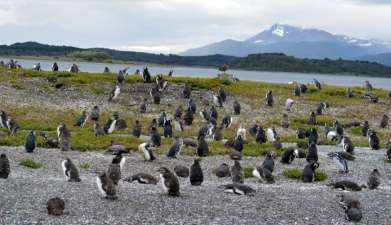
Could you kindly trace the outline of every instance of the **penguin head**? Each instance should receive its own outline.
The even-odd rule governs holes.
[[[311,164],[311,168],[314,170],[318,168],[319,167],[319,163],[318,162],[314,162]]]
[[[0,158],[4,158],[2,159],[7,158],[6,154],[4,153],[3,153],[0,155]]]
[[[158,172],[162,174],[166,174],[171,172],[165,167],[161,167],[157,169],[157,173]]]
[[[114,120],[118,120],[119,119],[119,115],[118,112],[114,112],[112,116],[114,119]]]
[[[377,175],[380,176],[380,171],[379,173],[378,169],[373,169],[372,173]]]
[[[121,152],[117,153],[117,154],[112,160],[112,164],[120,164],[121,161],[123,157]]]

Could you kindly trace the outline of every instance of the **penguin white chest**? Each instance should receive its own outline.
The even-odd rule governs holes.
[[[106,194],[106,193],[103,189],[101,180],[98,176],[96,179],[96,181],[97,185],[100,192],[105,198]]]
[[[161,183],[164,190],[167,191],[168,191],[168,188],[165,184],[165,180],[163,174],[160,174]]]
[[[61,164],[62,166],[63,172],[66,179],[69,180],[70,178],[67,174],[66,172],[67,170],[65,163],[66,165],[66,160],[64,160],[64,162],[63,160]]]
[[[114,131],[116,123],[116,120],[114,120],[110,125],[109,130],[108,128],[108,133],[112,133]]]

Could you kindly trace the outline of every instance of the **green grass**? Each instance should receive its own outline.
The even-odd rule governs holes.
[[[245,178],[249,178],[253,177],[252,170],[253,172],[254,168],[253,166],[244,166],[243,168],[244,176]]]
[[[21,161],[20,161],[19,165],[20,163],[20,165],[34,169],[38,169],[44,166],[43,165],[43,164],[39,162],[35,161],[32,159],[26,159]]]
[[[302,178],[302,174],[303,170],[298,168],[288,168],[283,171],[283,175],[288,178],[297,180],[301,180]],[[315,181],[323,181],[327,179],[328,177],[327,173],[321,170],[316,169],[318,170],[315,171]]]
[[[88,163],[80,163],[79,166],[81,169],[89,169],[90,168],[90,164]]]

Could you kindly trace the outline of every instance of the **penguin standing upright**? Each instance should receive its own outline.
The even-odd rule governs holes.
[[[304,169],[303,172],[302,178],[303,182],[314,182],[315,180],[315,171],[319,166],[320,165],[316,162],[312,162],[312,163],[307,164]]]
[[[134,126],[133,125],[132,135],[138,138],[141,136],[142,130],[142,126],[139,121],[140,120],[136,120]]]
[[[205,140],[205,136],[203,135],[201,135],[198,139],[197,151],[197,155],[200,157],[204,157],[208,156],[209,152],[209,149],[208,144]]]
[[[63,172],[67,180],[67,181],[72,182],[80,182],[81,180],[79,176],[79,172],[77,168],[71,160],[72,159],[67,158],[66,160],[62,161],[61,165],[62,165]]]
[[[10,168],[10,164],[8,159],[5,153],[2,153],[0,156],[0,178],[5,179],[7,179],[11,171]]]
[[[5,128],[8,129],[7,124],[8,116],[6,112],[2,111],[0,111],[0,126],[1,128]]]
[[[346,95],[347,98],[352,98],[354,96],[351,88],[347,88]]]
[[[361,134],[362,132],[362,136],[367,137],[368,133],[369,128],[370,130],[369,122],[367,121],[365,121],[362,127]]]
[[[153,144],[149,143],[142,143],[138,146],[138,150],[144,154],[144,157],[146,161],[152,161],[156,159],[156,158],[153,153],[153,150],[155,150],[155,146],[154,148]]]
[[[240,115],[241,111],[241,106],[240,104],[236,99],[233,103],[233,107],[235,115]]]
[[[285,107],[286,111],[290,112],[293,105],[294,105],[295,101],[292,99],[288,98],[285,103]]]
[[[20,127],[18,123],[17,124],[16,120],[10,117],[9,116],[6,122],[6,126],[8,129],[10,134],[13,134],[11,135],[15,134]]]
[[[183,113],[183,109],[182,105],[180,105],[176,108],[174,117],[176,118],[180,118],[178,119],[182,118]]]
[[[122,84],[125,79],[125,77],[126,73],[129,68],[129,67],[126,68],[118,71],[117,78],[118,83],[121,84]]]
[[[267,142],[266,134],[264,129],[260,126],[259,126],[258,130],[257,130],[255,139],[257,143],[262,144]]]
[[[193,116],[193,112],[190,107],[189,107],[186,112],[184,116],[185,125],[187,126],[191,126],[193,122],[194,117]]]
[[[180,117],[175,117],[174,122],[174,127],[176,131],[183,132],[184,129],[183,124],[183,123]]]
[[[146,113],[147,109],[147,98],[144,98],[143,102],[140,104],[139,109],[139,113],[143,113],[142,114]]]
[[[157,170],[160,174],[160,177],[163,189],[168,192],[168,195],[173,196],[179,196],[180,194],[180,185],[178,179],[170,170],[165,167],[162,167]]]
[[[380,148],[380,141],[378,137],[376,132],[374,131],[368,130],[368,133],[369,145],[372,150],[379,150]]]
[[[316,128],[311,128],[309,132],[309,138],[308,136],[309,142],[307,143],[312,144],[317,144],[318,140],[318,134]]]
[[[310,125],[316,125],[316,114],[312,111],[309,118],[308,123]]]
[[[36,147],[36,140],[35,131],[30,131],[26,138],[25,147],[26,152],[31,153],[33,152]]]
[[[121,178],[121,170],[123,167],[125,163],[125,156],[124,158],[121,154],[118,154],[113,158],[112,162],[109,166],[107,173],[115,185],[118,185],[119,181]]]
[[[382,117],[380,124],[380,128],[386,128],[388,126],[389,118],[385,113]]]
[[[106,199],[115,200],[117,199],[116,192],[116,187],[114,183],[111,179],[107,173],[102,173],[97,177],[96,181],[98,188],[101,193]]]
[[[242,152],[242,151],[244,148],[244,141],[241,135],[238,135],[235,139],[233,144],[233,148],[237,151]]]
[[[315,85],[318,91],[321,91],[322,87],[321,83],[316,79],[313,79]]]
[[[289,128],[289,121],[288,116],[285,112],[283,115],[283,117],[281,122],[281,126],[284,128]]]
[[[195,159],[193,164],[190,168],[190,181],[191,185],[196,186],[198,186],[202,184],[204,177],[203,179],[203,174],[202,169],[200,165],[200,159]]]
[[[60,124],[57,128],[58,140],[59,146],[62,151],[68,151],[71,149],[70,142],[69,137],[70,139],[70,133],[65,124],[64,123],[60,123]]]
[[[143,71],[143,79],[144,83],[150,83],[151,81],[151,76],[149,72],[148,67],[145,67]]]
[[[104,128],[105,133],[107,134],[111,134],[115,129],[118,118],[117,118],[114,113],[108,120],[105,125]]]
[[[344,132],[342,125],[337,119],[334,123],[334,127],[336,132],[339,137],[343,136]]]
[[[269,170],[271,172],[275,171],[274,170],[275,162],[274,164],[273,154],[270,152],[268,152],[265,159],[262,164],[262,167]]]
[[[103,126],[102,128],[101,126],[98,122],[94,122],[94,125],[93,125],[95,136],[99,136],[107,134],[106,133],[104,130]]]
[[[118,98],[121,92],[120,87],[119,85],[116,85],[112,90],[110,93],[108,101],[110,102],[112,101],[116,101]]]
[[[153,144],[158,147],[161,145],[161,137],[156,127],[152,126],[154,127],[151,127],[150,136],[150,138]]]
[[[223,103],[227,100],[226,99],[227,96],[223,86],[220,86],[218,90],[218,94],[221,99]]]
[[[91,120],[96,121],[98,121],[100,117],[100,110],[98,106],[96,104],[92,109],[90,115]]]
[[[189,99],[188,104],[188,108],[192,111],[193,115],[195,112],[196,114],[197,108],[196,104],[193,99]]]
[[[308,153],[306,157],[306,161],[309,163],[316,162],[318,161],[318,158],[317,147],[315,143],[311,143],[309,147]]]
[[[215,107],[215,106],[212,105],[210,109],[210,117],[215,119],[216,121],[218,118],[218,113]]]
[[[172,129],[171,120],[170,121],[169,119],[165,121],[164,126],[164,131],[163,133],[164,137],[168,138],[172,138],[173,133]]]
[[[187,84],[186,82],[182,92],[183,98],[188,99],[190,98],[192,89],[191,86],[191,84],[187,82]]]
[[[177,157],[180,153],[182,149],[183,145],[183,139],[180,137],[175,137],[174,143],[171,146],[167,154],[167,157],[172,158],[177,158]]]
[[[349,171],[347,162],[345,158],[343,158],[343,156],[337,152],[331,152],[333,153],[328,153],[328,156],[334,160],[340,168],[340,172],[344,173],[348,173]]]
[[[244,173],[241,166],[239,161],[235,159],[234,164],[231,168],[231,175],[233,183],[244,183]]]
[[[376,169],[375,169],[370,173],[367,183],[368,188],[372,190],[378,188],[381,183],[380,180],[380,174],[378,170]]]
[[[386,157],[388,161],[391,161],[391,142],[389,141],[388,140],[387,148]]]
[[[231,116],[227,115],[229,116],[225,116],[222,120],[222,124],[221,122],[222,127],[227,128],[229,128],[231,125],[233,121]]]
[[[354,146],[351,140],[346,136],[342,136],[341,143],[343,148],[345,152],[352,154],[354,154]]]
[[[161,92],[160,92],[155,88],[154,88],[150,91],[150,95],[152,99],[154,104],[159,105],[161,101]]]
[[[76,121],[74,125],[75,126],[80,127],[84,127],[84,126],[88,119],[88,115],[86,111],[84,110]]]
[[[272,90],[268,90],[268,91],[265,97],[266,102],[267,106],[273,106],[274,101],[273,98]]]

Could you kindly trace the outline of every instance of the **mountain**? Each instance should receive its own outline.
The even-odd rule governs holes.
[[[189,49],[180,55],[192,56],[219,54],[229,55],[242,57],[256,53],[282,53],[301,58],[329,58],[333,59],[342,58],[352,58],[364,55],[384,53],[391,51],[391,48],[385,44],[375,40],[364,40],[342,35],[335,35],[328,32],[316,29],[307,29],[286,25],[275,24],[268,29],[244,41],[238,41],[230,39],[208,45],[199,48]]]
[[[363,56],[356,58],[359,60],[363,60],[372,62],[376,62],[384,65],[391,66],[391,53],[382,53],[384,54],[368,55]]]

